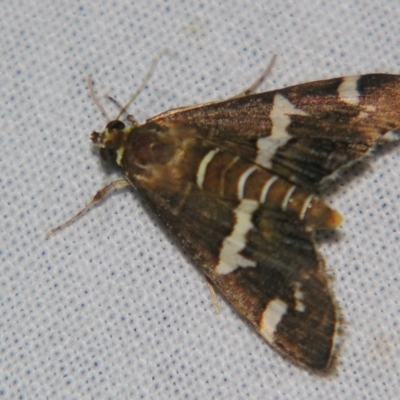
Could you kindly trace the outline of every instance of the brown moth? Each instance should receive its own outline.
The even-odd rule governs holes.
[[[400,75],[370,74],[312,82],[258,94],[250,94],[263,78],[241,95],[222,101],[170,110],[149,119],[142,125],[129,115],[126,124],[118,118],[108,123],[103,132],[92,132],[91,141],[98,147],[103,158],[114,163],[122,170],[124,177],[98,192],[92,201],[77,217],[105,195],[112,188],[132,185],[195,263],[226,298],[249,322],[271,346],[296,363],[314,370],[326,370],[331,364],[335,351],[340,320],[337,308],[330,289],[324,261],[314,244],[314,231],[321,229],[334,229],[342,222],[342,216],[326,204],[319,196],[332,180],[339,176],[338,172],[370,154],[378,145],[400,139]]]

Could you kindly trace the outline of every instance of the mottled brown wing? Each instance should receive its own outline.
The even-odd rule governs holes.
[[[337,310],[330,292],[324,263],[314,247],[313,235],[314,229],[335,228],[340,224],[341,216],[327,206],[313,193],[343,168],[365,156],[380,143],[399,139],[400,115],[400,76],[375,75],[340,78],[299,85],[280,90],[203,105],[172,110],[150,119],[146,124],[125,127],[120,121],[111,121],[102,133],[92,133],[92,141],[103,149],[108,149],[129,180],[189,255],[235,307],[272,346],[296,362],[313,369],[324,369],[328,367],[334,353],[338,326]]]
[[[313,369],[325,369],[329,364],[334,350],[337,319],[335,307],[324,272],[324,263],[314,246],[313,234],[305,229],[302,223],[275,207],[269,208],[267,204],[259,205],[250,201],[250,209],[242,208],[244,213],[249,212],[253,227],[246,236],[246,246],[240,255],[254,262],[254,266],[240,267],[228,274],[219,274],[216,270],[224,240],[232,233],[232,227],[239,223],[236,212],[240,206],[238,201],[231,203],[223,201],[193,185],[185,195],[149,190],[141,182],[132,182],[151,209],[165,225],[182,247],[233,305],[274,348],[298,363]]]
[[[368,154],[380,143],[399,139],[400,125],[400,79],[399,75],[377,74],[332,79],[303,84],[282,89],[198,106],[180,108],[163,113],[149,120],[164,126],[177,123],[196,127],[202,138],[220,148],[227,149],[242,157],[276,173],[289,181],[312,190],[317,190],[324,186],[329,180],[336,177],[339,170],[352,164]]]

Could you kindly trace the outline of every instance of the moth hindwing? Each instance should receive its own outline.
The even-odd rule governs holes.
[[[124,180],[117,181],[116,187],[131,184],[208,278],[271,346],[294,362],[314,370],[327,370],[334,356],[340,319],[329,285],[325,264],[314,243],[314,231],[339,227],[342,219],[339,213],[332,209],[318,196],[342,169],[370,154],[379,144],[400,139],[400,75],[370,74],[307,83],[269,92],[238,97],[203,105],[174,109],[151,118],[141,125],[129,116],[127,126],[119,120],[110,121],[102,132],[93,132],[91,138],[104,157],[116,163],[124,172]]]

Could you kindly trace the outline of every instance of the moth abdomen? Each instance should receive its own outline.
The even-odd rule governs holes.
[[[342,218],[339,213],[329,207],[314,194],[280,177],[273,172],[263,168],[230,152],[213,147],[209,149],[200,161],[196,175],[196,183],[199,188],[214,194],[218,198],[226,200],[240,200],[245,199],[254,200],[266,207],[274,207],[286,211],[304,222],[305,226],[311,229],[334,228],[340,225]]]

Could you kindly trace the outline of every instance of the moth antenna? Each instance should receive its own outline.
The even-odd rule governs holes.
[[[105,98],[110,101],[121,111],[122,111],[127,114],[127,111],[124,106],[120,105],[122,104],[117,101],[117,100],[112,97],[108,95],[105,95]]]
[[[247,89],[241,93],[234,97],[239,97],[248,95],[254,93],[257,88],[263,83],[266,78],[270,73],[276,61],[278,55],[274,54],[267,67],[259,78]]]
[[[93,101],[102,114],[102,115],[106,117],[107,121],[110,122],[110,119],[107,113],[104,108],[99,101],[99,100],[96,94],[95,94],[93,82],[92,78],[89,76],[87,81],[89,90],[91,96]]]
[[[119,110],[121,110],[125,115],[126,113],[126,118],[132,125],[133,126],[137,126],[140,124],[135,120],[134,116],[128,114],[127,110],[115,99],[112,97],[108,95],[105,95],[106,99],[110,101],[115,105],[117,106]]]
[[[129,107],[138,96],[143,89],[146,85],[151,77],[160,59],[163,55],[167,54],[173,58],[174,59],[176,59],[176,57],[173,53],[168,50],[162,50],[153,60],[153,61],[147,74],[139,87],[135,93],[125,106],[123,107],[122,108],[116,119],[117,121],[121,116],[122,114],[127,112],[127,110]]]

